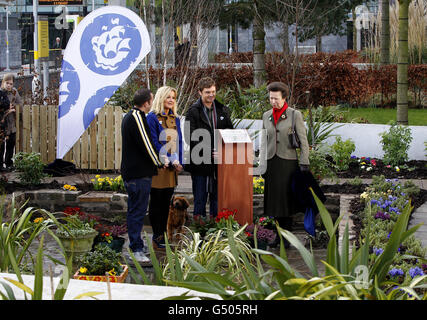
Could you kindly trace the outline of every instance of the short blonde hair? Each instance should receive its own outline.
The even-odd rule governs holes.
[[[175,101],[174,105],[172,109],[174,115],[177,116],[177,110],[176,112],[177,106],[176,102],[177,94],[177,90],[174,88],[167,86],[163,86],[157,90],[152,106],[151,110],[150,111],[154,112],[156,114],[162,114],[164,111],[164,102],[167,98],[170,93],[173,92],[175,93]]]
[[[8,73],[6,74],[5,74],[2,80],[1,84],[1,88],[4,88],[6,81],[10,81],[14,82],[14,75],[12,73]]]

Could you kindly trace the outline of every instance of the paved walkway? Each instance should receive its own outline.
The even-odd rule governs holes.
[[[427,246],[427,202],[426,202],[414,212],[411,219],[409,223],[409,228],[411,228],[421,223],[424,224],[416,231],[415,236],[417,238],[422,242],[422,245],[425,249]]]

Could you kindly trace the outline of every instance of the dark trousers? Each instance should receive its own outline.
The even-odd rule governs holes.
[[[218,212],[217,189],[217,183],[214,183],[209,193],[208,178],[207,176],[202,176],[192,175],[192,188],[194,199],[194,211],[193,215],[197,215],[206,216],[206,204],[209,195],[210,210],[209,208],[210,215],[216,217]]]
[[[174,192],[174,188],[165,188],[161,189],[155,188],[151,188],[150,196],[149,213],[149,217],[150,221],[153,231],[153,239],[163,236],[167,229],[167,224],[169,212],[170,203]]]
[[[124,181],[125,188],[128,194],[128,201],[127,224],[130,245],[129,245],[130,249],[134,252],[142,251],[144,246],[141,236],[144,220],[147,210],[151,187],[152,177],[143,177],[145,178],[132,179],[128,181]]]
[[[8,136],[4,138],[8,138],[0,145],[0,166],[3,167],[3,163],[5,163],[7,168],[13,165],[13,163],[12,159],[16,142],[16,133],[12,133]],[[4,159],[3,161],[3,157],[4,155]]]

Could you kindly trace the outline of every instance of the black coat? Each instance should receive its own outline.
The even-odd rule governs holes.
[[[6,112],[9,109],[10,105],[10,101],[8,97],[8,95],[6,91],[2,89],[0,89],[0,120],[3,119]],[[6,125],[6,121],[2,122],[0,122],[0,129],[2,132],[2,134],[6,133],[4,132]]]
[[[184,137],[186,142],[190,147],[190,163],[185,166],[185,169],[195,175],[208,176],[213,176],[216,171],[217,167],[213,162],[212,153],[210,156],[210,163],[195,164],[191,158],[191,153],[194,147],[200,143],[209,143],[209,141],[203,141],[201,137],[195,141],[189,141],[194,130],[199,129],[205,129],[209,131],[210,135],[210,148],[207,146],[201,150],[208,149],[212,151],[214,147],[214,132],[209,123],[209,119],[207,118],[203,109],[205,107],[200,99],[190,107],[185,116],[184,131]],[[233,129],[233,124],[230,117],[230,112],[228,108],[216,100],[215,99],[215,104],[217,115],[217,129]],[[200,155],[203,159],[203,151],[202,151]],[[190,136],[186,136],[189,131]]]
[[[124,116],[121,129],[122,133],[122,152],[121,173],[124,181],[157,175],[157,168],[163,166],[158,157],[158,153],[153,144],[149,127],[144,112],[134,108]]]
[[[302,171],[298,169],[295,172],[292,177],[292,189],[296,202],[298,208],[297,212],[304,212],[308,208],[313,208],[315,213],[319,213],[313,196],[309,188],[311,187],[316,195],[320,200],[323,204],[326,200],[326,197],[315,179],[310,171]]]

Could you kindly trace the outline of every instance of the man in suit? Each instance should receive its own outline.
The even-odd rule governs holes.
[[[219,156],[215,149],[216,129],[233,129],[233,125],[230,117],[229,109],[216,100],[216,86],[213,79],[207,77],[201,79],[198,84],[198,91],[200,98],[191,106],[186,114],[185,123],[185,139],[190,148],[190,162],[185,169],[191,173],[193,194],[194,198],[194,215],[206,216],[206,205],[209,194],[209,199],[210,207],[209,211],[211,216],[216,216],[218,212],[217,195],[217,166],[213,161]]]
[[[127,223],[129,239],[129,247],[134,253],[136,259],[146,265],[151,265],[150,259],[145,254],[147,251],[141,238],[141,233],[145,216],[147,211],[149,197],[151,189],[152,176],[157,175],[157,168],[164,167],[159,158],[158,153],[154,147],[145,114],[149,112],[153,101],[153,95],[149,89],[139,89],[134,96],[134,108],[127,113],[123,119],[121,128],[122,132],[122,153],[121,172],[125,187],[128,194],[128,202]]]

